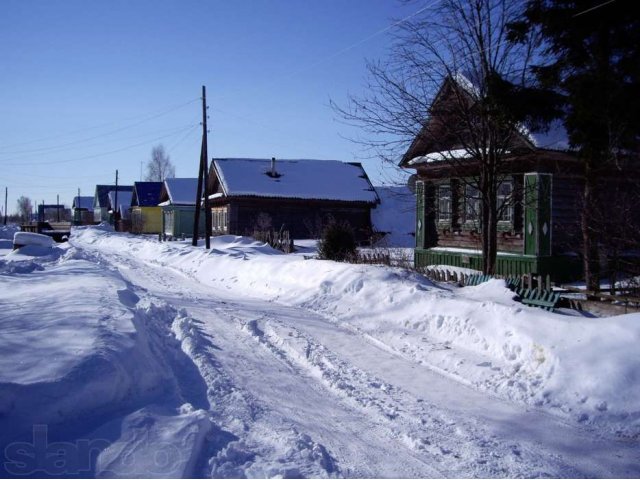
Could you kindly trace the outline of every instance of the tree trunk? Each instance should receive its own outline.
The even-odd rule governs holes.
[[[483,274],[492,275],[496,274],[497,244],[497,190],[493,185],[495,175],[483,174],[480,180],[480,189],[482,197],[481,231],[482,243],[483,269]]]
[[[600,268],[598,243],[594,221],[593,213],[596,207],[595,196],[595,189],[596,180],[591,165],[591,158],[585,162],[585,179],[581,217],[581,229],[583,244],[583,263],[585,283],[588,290],[596,292],[600,292]]]
[[[497,246],[497,216],[495,204],[492,209],[490,198],[488,203],[483,201],[482,216],[482,238],[483,260],[483,273],[489,275],[494,275],[496,272]]]

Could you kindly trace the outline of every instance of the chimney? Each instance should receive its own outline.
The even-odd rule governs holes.
[[[271,171],[270,176],[272,177],[276,177],[277,173],[276,172],[275,165],[276,161],[275,157],[272,157],[271,162]]]

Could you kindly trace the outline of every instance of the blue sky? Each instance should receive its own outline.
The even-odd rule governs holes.
[[[152,146],[161,143],[168,149],[178,177],[197,176],[200,140],[201,86],[206,84],[211,128],[208,145],[210,157],[313,158],[362,161],[375,184],[388,178],[376,161],[365,160],[366,152],[347,139],[360,132],[343,124],[329,106],[329,99],[344,104],[349,93],[356,94],[364,88],[366,76],[365,60],[383,59],[391,42],[388,32],[379,33],[395,21],[419,10],[424,2],[405,4],[396,0],[251,0],[206,1],[118,0],[2,0],[0,8],[0,187],[9,186],[9,211],[14,211],[17,198],[23,194],[38,202],[55,203],[57,193],[62,203],[69,204],[80,187],[82,195],[93,195],[96,183],[115,183],[115,169],[120,170],[120,183],[129,184],[140,179],[141,162],[147,162]]]

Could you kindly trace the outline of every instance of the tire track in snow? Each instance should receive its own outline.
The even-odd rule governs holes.
[[[338,464],[325,447],[291,425],[283,425],[275,431],[262,423],[271,412],[247,391],[237,387],[220,362],[214,352],[219,349],[208,335],[200,329],[203,322],[191,317],[184,307],[178,314],[173,306],[155,307],[155,304],[166,304],[165,299],[156,296],[148,289],[141,286],[128,274],[133,268],[138,274],[142,269],[148,280],[151,276],[164,288],[175,288],[175,284],[153,274],[158,272],[146,270],[134,262],[120,255],[104,255],[98,251],[86,256],[102,263],[128,277],[126,282],[128,290],[144,291],[145,302],[150,302],[157,315],[158,325],[147,325],[147,329],[141,329],[142,335],[158,338],[162,338],[162,325],[167,323],[164,313],[167,309],[176,314],[170,327],[183,352],[189,356],[199,371],[202,379],[208,385],[207,396],[210,406],[210,416],[214,425],[207,438],[208,461],[200,462],[203,475],[215,477],[333,477],[341,475]],[[178,371],[173,372],[179,386],[178,391],[188,399],[189,381],[182,382]],[[190,294],[184,296],[199,303],[205,303]],[[169,349],[165,349],[164,356],[175,357]],[[159,341],[148,343],[157,349]]]
[[[546,462],[539,458],[538,452],[514,442],[506,445],[493,438],[476,425],[455,419],[445,409],[416,398],[407,392],[349,364],[321,344],[291,325],[266,315],[258,319],[240,322],[240,328],[277,356],[299,367],[301,375],[310,375],[317,378],[333,393],[370,414],[378,416],[388,431],[389,436],[402,442],[417,454],[429,457],[441,472],[460,477],[531,477],[558,474],[545,470]],[[563,475],[579,476],[579,473],[557,458],[556,463]]]
[[[460,459],[463,466],[456,471],[463,471],[476,472],[468,475],[479,475],[483,472],[492,471],[491,476],[504,476],[506,471],[523,472],[518,476],[603,476],[605,471],[597,467],[597,455],[592,459],[588,459],[589,466],[584,470],[574,451],[568,447],[570,441],[547,442],[537,445],[535,441],[526,441],[524,446],[516,442],[511,442],[507,432],[497,429],[500,433],[496,436],[489,431],[489,435],[483,435],[482,422],[486,416],[468,419],[458,417],[465,411],[456,411],[457,421],[455,428],[459,434],[457,438],[461,445],[470,442],[476,442],[475,447],[488,454],[487,458],[472,458],[473,461],[484,462],[479,465],[468,465],[469,460],[465,458]],[[238,322],[244,318],[245,322],[260,318],[266,319],[260,310],[273,311],[283,309],[296,310],[301,317],[308,315],[319,315],[300,308],[283,306],[275,302],[268,302],[255,299],[249,300],[247,304],[238,303],[236,299],[228,300],[233,297],[233,292],[224,292],[221,297],[217,289],[213,287],[205,288],[194,279],[167,266],[155,267],[123,257],[122,261],[137,269],[136,274],[141,273],[146,277],[144,284],[156,295],[164,299],[184,306],[186,304],[190,315],[203,319],[203,331],[217,335],[216,327],[211,326],[211,321],[219,320],[223,323],[219,327],[224,329],[225,345],[244,346],[228,330],[228,326]],[[439,471],[434,469],[433,465],[428,465],[434,458],[428,458],[426,453],[420,453],[420,445],[406,446],[412,442],[403,442],[398,432],[402,433],[403,429],[410,431],[415,426],[409,421],[408,426],[400,428],[394,433],[386,425],[381,430],[388,447],[384,453],[390,459],[397,453],[408,455],[422,459],[424,470],[415,469],[413,474],[405,473],[401,476],[447,476],[456,474],[445,470]],[[226,357],[219,357],[225,368],[243,390],[248,390],[255,393],[257,397],[262,399],[263,390],[257,389],[260,385],[252,384],[247,375],[241,376],[236,368],[239,363],[234,364]],[[284,354],[271,351],[272,357],[292,368],[295,375],[307,370],[306,377],[311,377],[308,366],[302,366],[298,365]],[[356,410],[369,415],[371,425],[376,425],[394,421],[399,424],[398,419],[388,419],[378,412],[373,415],[365,408],[355,405]],[[354,406],[353,401],[342,393],[336,395],[335,388],[332,395],[337,399],[336,403]],[[362,475],[362,470],[351,469],[343,455],[340,460],[346,467],[342,472],[348,475]],[[268,412],[271,416],[278,411],[282,416],[282,410],[269,398],[266,403],[268,404]],[[560,429],[560,433],[570,433],[570,439],[588,438],[584,435],[573,433],[568,429]],[[446,409],[442,407],[431,404],[437,415],[446,415]],[[331,390],[323,380],[316,377],[316,382],[319,387],[325,390]],[[553,445],[559,445],[563,447],[563,454],[553,454]],[[578,468],[567,467],[567,462],[561,455],[569,453],[569,461]],[[193,288],[184,288],[175,284],[187,280]],[[403,394],[398,393],[397,404],[402,405],[406,399]],[[523,418],[516,418],[519,423],[528,418],[535,420],[537,415],[525,416],[523,411]],[[549,421],[543,419],[542,423],[551,427],[562,422]],[[410,417],[413,412],[412,407],[407,412],[397,417],[404,421],[404,415]],[[596,453],[597,444],[589,439],[591,446],[587,448]],[[324,317],[324,321],[328,324],[335,324],[337,320]],[[510,449],[513,456],[505,457],[499,456]],[[337,445],[326,437],[325,437],[324,444]],[[160,272],[173,280],[153,278],[162,276]],[[371,339],[360,338],[362,342],[372,344]],[[341,455],[340,447],[334,447],[337,456]],[[466,389],[452,388],[456,392],[464,393]],[[401,442],[406,450],[414,453],[402,453]],[[155,281],[153,289],[146,281]],[[243,351],[240,355],[251,355],[251,352]],[[254,374],[260,373],[260,368],[250,372]],[[322,435],[321,431],[315,431],[315,435]],[[374,472],[374,476],[383,476],[378,472]],[[425,398],[429,398],[428,391],[425,391]],[[399,470],[395,469],[394,475],[398,475]],[[516,408],[508,408],[516,413]],[[349,364],[350,360],[346,359],[344,363]],[[621,469],[617,472],[631,471]],[[215,315],[210,315],[211,311],[215,311]],[[417,362],[410,358],[405,360]],[[475,398],[482,397],[476,393]],[[262,350],[269,352],[268,347]],[[420,398],[414,397],[417,403]],[[310,384],[311,388],[315,388],[314,384]],[[503,402],[497,402],[499,407]],[[472,416],[478,412],[472,411]],[[252,428],[257,431],[257,425]],[[496,449],[494,445],[498,445],[497,454]],[[536,446],[541,448],[536,452]],[[489,421],[493,420],[489,414]],[[492,470],[495,466],[499,470]],[[269,365],[276,366],[275,362]],[[300,424],[299,419],[296,424]]]

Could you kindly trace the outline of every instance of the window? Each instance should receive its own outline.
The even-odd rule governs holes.
[[[175,212],[172,210],[168,210],[163,212],[164,218],[164,233],[167,235],[173,235],[174,231],[174,223],[175,219],[174,218]]]
[[[476,222],[480,220],[481,216],[481,198],[480,193],[477,187],[473,185],[465,185],[465,222]]]
[[[451,193],[452,193],[450,185],[440,185],[438,188],[438,222],[450,222],[452,213],[452,198]]]
[[[212,221],[212,229],[213,233],[227,233],[227,206],[224,207],[216,207],[211,209]]]
[[[497,207],[499,212],[499,221],[511,222],[513,219],[513,204],[512,200],[513,192],[513,186],[511,181],[504,181],[499,185],[497,195]]]

